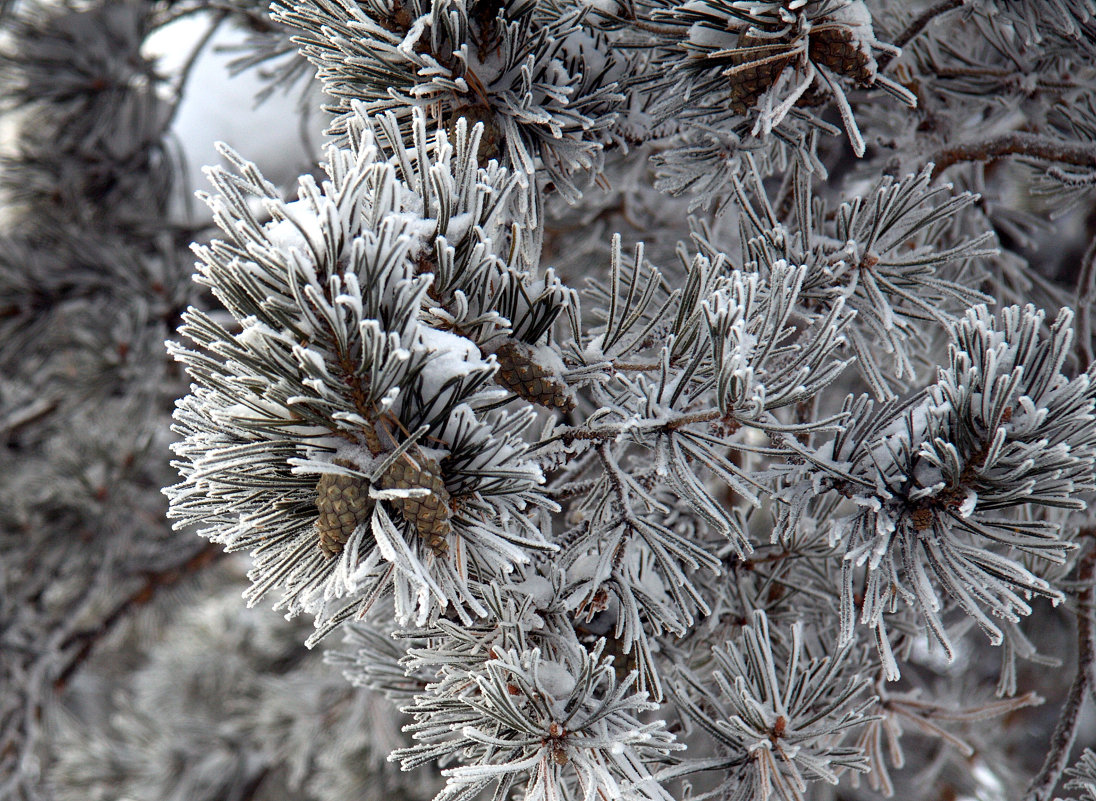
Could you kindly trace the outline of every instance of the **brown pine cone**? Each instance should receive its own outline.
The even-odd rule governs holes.
[[[316,504],[319,513],[316,525],[321,549],[328,559],[340,553],[357,526],[370,520],[375,502],[368,495],[369,484],[364,478],[341,474],[327,473],[320,476],[316,486],[317,493]],[[353,467],[348,462],[336,461],[344,466]]]
[[[810,31],[809,38],[808,55],[813,62],[824,66],[836,73],[851,79],[863,88],[874,83],[877,69],[877,65],[869,47],[858,38],[852,29],[841,25],[824,23]]]
[[[737,114],[745,114],[775,82],[784,69],[795,60],[796,54],[788,43],[761,39],[743,34],[739,37],[738,48],[725,57],[731,64],[722,73],[731,80],[731,110]]]
[[[391,500],[392,504],[399,510],[404,519],[413,525],[415,529],[437,556],[444,556],[448,550],[447,537],[451,531],[449,505],[450,497],[440,476],[440,468],[436,461],[425,456],[420,452],[412,452],[403,455],[392,464],[378,480],[379,486],[384,489],[428,489],[431,493],[423,497],[402,498]]]
[[[500,366],[495,378],[497,383],[524,399],[548,408],[568,412],[574,409],[576,405],[575,399],[567,385],[549,370],[535,361],[532,348],[522,342],[510,341],[499,348],[495,354]]]
[[[795,104],[798,108],[811,108],[820,106],[826,103],[830,99],[829,90],[820,77],[816,76],[811,85],[800,97]]]

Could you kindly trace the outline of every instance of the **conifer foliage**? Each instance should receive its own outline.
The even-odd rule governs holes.
[[[0,176],[0,484],[11,501],[0,510],[0,798],[283,799],[804,801],[808,799],[1096,798],[1096,756],[1072,751],[1095,676],[1093,498],[1096,487],[1096,369],[1091,308],[1096,301],[1096,115],[1086,92],[1096,79],[1096,6],[1087,1],[955,0],[325,0],[41,3],[0,1],[0,97],[14,133]],[[268,101],[299,91],[279,139],[298,136],[301,102],[328,124],[314,168],[282,187],[244,144],[222,145],[194,209],[187,202],[185,147],[172,134],[195,66],[220,29],[245,30],[234,67]],[[148,42],[184,23],[204,28],[177,73],[162,74]]]

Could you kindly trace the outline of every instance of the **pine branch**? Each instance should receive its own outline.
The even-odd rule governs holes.
[[[937,151],[929,160],[934,164],[933,175],[937,176],[953,165],[965,162],[976,162],[987,163],[1009,156],[1021,156],[1039,161],[1066,164],[1096,170],[1096,146],[1082,143],[1057,140],[1047,136],[1026,132],[1015,132],[983,140],[976,140],[944,147]]]
[[[158,593],[184,581],[215,563],[225,556],[223,549],[209,542],[181,563],[147,574],[142,585],[119,603],[99,621],[95,628],[73,632],[61,645],[62,650],[79,645],[62,665],[53,683],[54,689],[59,692],[65,688],[75,672],[86,662],[95,646],[108,636],[115,627],[129,616],[152,601]]]
[[[29,109],[5,188],[38,214],[36,248],[0,246],[0,425],[0,547],[15,544],[14,570],[0,572],[0,667],[26,675],[26,703],[0,692],[0,763],[19,772],[3,789],[53,782],[62,798],[211,798],[285,792],[345,799],[389,790],[366,777],[377,759],[440,768],[406,796],[466,801],[486,790],[531,801],[670,801],[672,780],[707,772],[697,800],[804,801],[813,782],[891,784],[887,763],[900,768],[902,725],[937,740],[902,743],[914,757],[977,758],[1005,786],[1022,727],[976,725],[1039,700],[1018,687],[1017,659],[1046,663],[1023,633],[1078,579],[1080,666],[1031,801],[1048,801],[1068,759],[1082,701],[1093,689],[1096,550],[1073,563],[1077,522],[1096,487],[1096,379],[1092,367],[1096,240],[1080,268],[1076,295],[1049,325],[1032,288],[1054,269],[1035,214],[1091,202],[1096,177],[1096,110],[1083,94],[1096,70],[1096,0],[920,0],[913,5],[862,0],[279,0],[272,20],[251,0],[84,4],[59,15],[45,39],[34,32],[53,12],[28,0],[4,27],[1,101]],[[214,239],[196,244],[198,290],[167,236],[182,237],[166,193],[171,90],[198,81],[218,22],[246,29],[240,68],[270,89],[315,68],[335,137],[317,174],[301,176],[293,200],[245,158],[225,149],[231,168],[210,169]],[[405,732],[375,708],[330,731],[352,692],[316,674],[296,628],[284,635],[238,616],[238,588],[194,609],[190,639],[214,642],[224,660],[197,660],[186,638],[160,637],[132,692],[113,674],[108,720],[62,721],[70,737],[50,740],[46,702],[94,687],[95,651],[140,607],[217,559],[222,550],[250,553],[248,604],[274,594],[282,611],[315,619],[308,647],[332,631],[346,633],[343,677],[410,715]],[[163,480],[130,482],[126,453],[93,410],[67,426],[74,398],[118,395],[148,412],[148,452],[166,442],[167,387],[183,380],[164,369],[160,343],[188,305],[173,353],[193,383],[174,407],[177,484],[165,490],[181,536],[110,538],[122,501]],[[198,13],[206,31],[172,77],[143,55],[156,28]],[[1011,203],[1029,178],[1022,170],[961,170],[958,189],[938,180],[948,168],[1008,157],[1040,163],[1041,203]],[[996,702],[971,704],[972,678],[990,646],[1002,656]],[[887,175],[890,164],[916,159],[939,147],[936,163],[910,175]],[[885,691],[906,670],[925,678],[919,693]],[[1072,771],[1096,799],[1096,754]],[[37,256],[57,239],[72,243],[42,267]],[[707,739],[715,750],[696,760],[676,754]],[[211,687],[206,713],[193,713],[193,689]],[[914,648],[924,635],[953,668]],[[140,281],[114,264],[132,249]],[[136,288],[104,326],[101,309]],[[944,794],[928,781],[908,801]],[[195,555],[188,531],[213,541]],[[901,83],[891,66],[906,46]],[[87,224],[108,219],[111,238]]]
[[[916,17],[894,38],[893,45],[898,48],[903,48],[924,30],[932,21],[948,12],[962,7],[968,4],[970,0],[941,0],[936,4],[929,7]],[[884,52],[877,59],[880,71],[885,70],[896,56],[891,52]]]
[[[722,415],[718,409],[712,409],[651,419],[642,421],[630,421],[625,423],[609,424],[595,427],[577,426],[555,431],[551,437],[538,443],[537,447],[541,447],[557,440],[569,445],[577,441],[591,441],[600,442],[616,439],[632,431],[645,431],[655,433],[667,433],[687,425],[709,422],[720,419]]]

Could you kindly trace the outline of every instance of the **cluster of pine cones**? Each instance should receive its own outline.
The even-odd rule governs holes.
[[[805,74],[808,61],[852,82],[856,87],[867,88],[875,83],[878,67],[871,45],[875,40],[871,26],[854,16],[841,14],[846,9],[840,9],[829,16],[821,17],[802,26],[802,33],[794,32],[781,36],[775,30],[770,37],[761,25],[747,26],[739,35],[737,47],[712,53],[708,58],[728,64],[721,74],[731,80],[731,110],[735,113],[745,115],[788,67]],[[811,86],[797,101],[798,106],[814,106],[823,103],[827,94],[824,80],[817,75]]]
[[[422,496],[394,499],[390,502],[439,558],[445,556],[449,549],[448,537],[451,532],[450,501],[438,463],[417,448],[412,448],[392,463],[377,479],[378,489],[427,490]],[[324,473],[316,484],[317,528],[320,549],[330,558],[340,554],[358,526],[370,522],[376,501],[369,495],[369,481],[362,476],[339,473]],[[510,340],[496,351],[499,369],[495,377],[499,384],[524,399],[553,410],[570,411],[575,408],[575,399],[568,386],[548,368],[537,362],[532,348],[524,343]],[[368,433],[374,456],[384,457],[383,446],[375,431]],[[336,460],[336,464],[356,470],[357,466],[345,460]]]
[[[442,480],[440,468],[436,461],[419,452],[403,454],[378,478],[379,489],[426,489],[430,493],[419,497],[399,498],[391,501],[404,519],[409,522],[437,556],[444,556],[448,550],[447,537],[451,529],[449,505],[450,498]],[[316,526],[321,550],[329,557],[339,554],[357,527],[371,520],[375,502],[369,495],[369,483],[364,477],[338,473],[324,473],[316,485],[318,518]],[[335,460],[341,466],[356,469],[355,465],[344,460]]]

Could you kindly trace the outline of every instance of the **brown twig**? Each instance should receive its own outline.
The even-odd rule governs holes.
[[[580,426],[572,427],[556,433],[550,438],[537,444],[542,445],[551,441],[560,440],[569,445],[577,440],[596,441],[603,441],[615,439],[633,430],[660,430],[667,433],[688,425],[718,420],[722,416],[718,410],[708,410],[684,414],[671,418],[647,420],[632,424],[612,424],[597,428],[587,428]]]
[[[817,415],[817,396],[812,396],[797,403],[794,408],[796,422],[802,424],[807,424],[813,422]],[[795,434],[797,440],[805,446],[809,446],[811,434],[810,430],[802,430]]]
[[[208,566],[224,555],[220,545],[210,543],[178,565],[149,573],[140,587],[124,599],[92,629],[75,632],[62,643],[63,649],[79,645],[54,681],[55,690],[63,690],[74,673],[87,659],[95,646],[135,609],[149,603],[159,590],[175,585]]]
[[[1077,302],[1076,327],[1078,360],[1081,371],[1087,371],[1092,364],[1094,357],[1092,345],[1093,332],[1092,319],[1092,308],[1096,300],[1096,237],[1092,238],[1083,256],[1077,282]]]
[[[961,162],[990,162],[1008,156],[1022,156],[1039,160],[1072,165],[1092,169],[1096,168],[1096,147],[1075,142],[1059,141],[1042,135],[1025,132],[1014,132],[993,138],[962,143],[939,150],[930,160],[935,164],[934,175],[938,175],[949,167]]]
[[[936,17],[965,5],[966,0],[944,0],[927,9],[914,19],[894,40],[893,44],[897,47],[902,48],[925,29]],[[895,56],[889,53],[883,53],[877,59],[877,64],[880,71],[886,68]]]
[[[238,797],[243,801],[251,801],[258,796],[259,790],[272,771],[273,765],[266,765],[257,771],[247,782],[241,789]]]
[[[1093,674],[1096,669],[1096,642],[1092,617],[1096,575],[1096,545],[1092,545],[1079,562],[1077,568],[1077,581],[1080,586],[1078,597],[1078,663],[1075,677],[1051,738],[1048,752],[1042,767],[1032,782],[1025,797],[1029,801],[1048,801],[1059,782],[1069,759],[1076,736],[1082,708],[1092,686]]]

